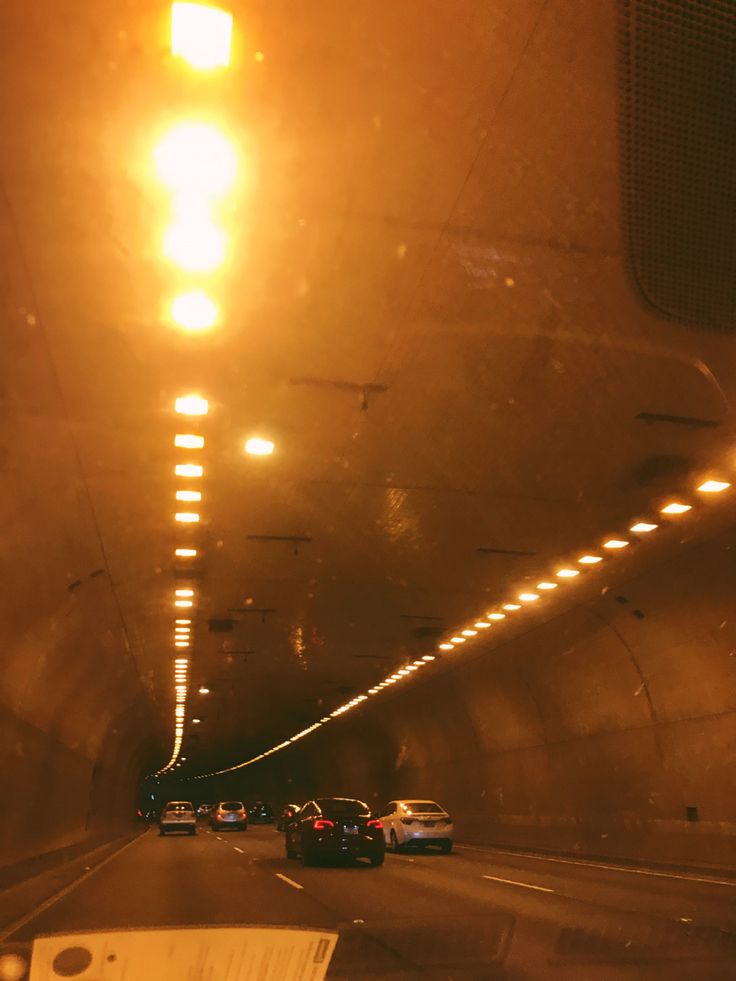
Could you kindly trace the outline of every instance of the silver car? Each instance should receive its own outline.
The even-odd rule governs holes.
[[[452,820],[446,811],[434,801],[422,800],[395,800],[386,805],[380,815],[383,824],[384,836],[387,846],[396,852],[407,846],[414,845],[422,846],[437,845],[444,853],[451,852],[454,829]]]
[[[184,832],[190,835],[196,835],[196,816],[193,804],[187,801],[173,801],[167,803],[163,809],[159,821],[160,835],[163,836],[170,832]]]

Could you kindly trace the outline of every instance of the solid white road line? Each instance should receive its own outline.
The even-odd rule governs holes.
[[[473,850],[487,855],[500,854],[529,859],[535,861],[542,861],[581,866],[593,869],[600,869],[624,872],[654,877],[673,878],[688,881],[732,887],[736,887],[736,880],[732,881],[645,869],[640,869],[616,865],[546,856],[533,855],[526,853],[496,849],[489,850],[472,846],[460,846],[465,850]]]
[[[243,854],[244,854],[244,850],[236,846],[233,846],[235,851],[240,853]]]
[[[304,887],[300,884],[296,882],[288,877],[280,873],[276,873],[276,877],[277,877],[291,886],[296,889],[302,890]]]
[[[547,893],[552,893],[555,891],[550,888],[517,881],[483,874],[483,878],[507,884],[509,884]]]
[[[75,880],[51,896],[30,912],[14,922],[0,933],[0,943],[4,941],[22,927],[47,910],[114,859],[131,846],[146,836],[146,831],[128,842]]]

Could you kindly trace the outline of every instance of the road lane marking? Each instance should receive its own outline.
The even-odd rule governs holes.
[[[92,867],[86,867],[84,874],[51,896],[30,912],[17,920],[0,932],[0,943],[4,942],[9,937],[28,923],[46,911],[101,869],[128,848],[146,836],[147,832],[143,832],[106,857],[103,861]]]
[[[240,853],[243,854],[244,854],[244,850],[236,846],[233,846],[235,851]]]
[[[216,839],[220,841],[223,841],[224,839],[222,837],[218,836],[216,836]]]
[[[296,889],[302,890],[304,887],[300,884],[296,882],[288,877],[280,873],[276,873],[276,877],[277,877],[291,886]]]
[[[532,855],[527,853],[496,849],[489,850],[472,846],[460,846],[465,850],[474,850],[487,855],[500,854],[524,858],[534,861],[543,861],[580,866],[595,869],[600,869],[625,872],[656,877],[672,878],[687,881],[736,887],[736,881],[719,880],[714,878],[700,877],[684,874],[632,868],[623,866],[553,857]]]
[[[510,884],[538,891],[549,893],[553,893],[555,891],[550,888],[517,881],[483,874],[483,878],[499,882],[506,884]]]

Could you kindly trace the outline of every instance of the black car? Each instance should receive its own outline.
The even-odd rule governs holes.
[[[299,813],[299,805],[292,803],[290,803],[285,805],[280,813],[277,825],[277,831],[285,832],[288,823]]]
[[[301,856],[304,865],[315,865],[323,860],[368,858],[373,866],[383,865],[385,850],[382,822],[372,816],[368,805],[358,800],[343,798],[319,798],[306,803],[286,826],[286,855],[288,859]]]
[[[249,819],[251,823],[255,823],[270,824],[274,822],[272,807],[267,803],[260,801],[256,801],[248,807]]]

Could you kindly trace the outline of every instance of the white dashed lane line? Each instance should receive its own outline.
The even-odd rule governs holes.
[[[554,893],[554,890],[550,888],[517,881],[484,874],[483,878],[501,883],[513,885],[547,893]]]
[[[216,839],[219,841],[223,841],[224,839],[222,837],[218,836],[216,836]]]
[[[233,846],[235,851],[241,853],[239,854],[244,854],[244,853],[243,849],[242,849],[237,846]]]
[[[275,876],[288,884],[295,889],[302,890],[304,887],[300,884],[296,882],[288,877],[280,873],[276,873]]]

